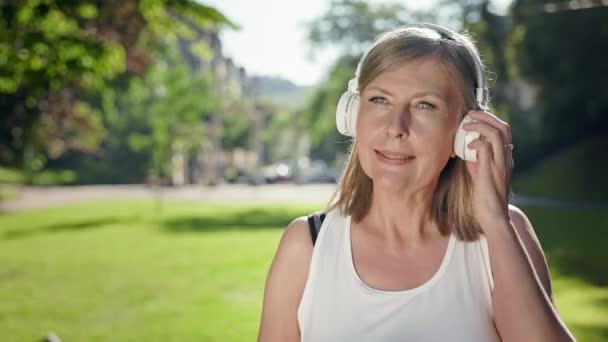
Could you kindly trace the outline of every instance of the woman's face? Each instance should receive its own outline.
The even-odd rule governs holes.
[[[374,187],[382,187],[390,191],[415,190],[435,184],[441,171],[452,154],[454,136],[458,125],[462,100],[461,101],[457,85],[447,68],[435,58],[424,58],[406,62],[377,76],[361,92],[361,103],[357,123],[357,151],[363,171],[374,181]]]

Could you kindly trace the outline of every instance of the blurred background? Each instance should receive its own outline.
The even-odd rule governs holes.
[[[324,208],[336,185],[350,142],[335,129],[335,106],[363,53],[377,34],[398,25],[425,21],[471,32],[488,66],[492,111],[512,125],[516,167],[513,183],[513,201],[528,213],[547,256],[557,308],[579,341],[608,341],[608,101],[608,2],[604,0],[502,0],[368,1],[358,0],[260,1],[231,0],[0,0],[0,341],[77,341],[252,341],[257,337],[265,278],[283,229],[294,218]]]

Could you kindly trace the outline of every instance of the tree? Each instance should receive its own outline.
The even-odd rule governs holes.
[[[152,61],[146,45],[141,45],[141,37],[147,37],[150,44],[154,44],[155,38],[172,31],[187,37],[191,32],[183,21],[173,19],[179,15],[202,27],[234,25],[215,9],[190,0],[133,0],[117,1],[25,0],[0,3],[0,104],[3,114],[0,123],[0,163],[19,166],[31,171],[43,167],[48,157],[57,158],[69,149],[92,153],[96,153],[106,133],[102,122],[111,102],[108,84],[119,77],[140,77]]]
[[[435,16],[430,13],[409,9],[398,3],[383,3],[372,5],[368,2],[363,0],[332,0],[326,13],[320,17],[308,23],[309,30],[308,39],[312,47],[313,56],[315,51],[331,45],[337,46],[342,55],[360,55],[371,41],[382,32],[404,24],[422,21],[435,21]]]
[[[308,131],[311,141],[311,155],[313,159],[319,158],[328,161],[332,161],[340,154],[345,154],[350,144],[350,140],[348,138],[341,136],[335,128],[336,124],[335,118],[337,101],[345,90],[349,80],[353,78],[359,57],[346,55],[337,60],[331,70],[327,80],[316,92],[313,96],[304,112],[303,116],[308,122],[309,129]]]
[[[540,90],[534,110],[540,125],[534,140],[535,146],[525,157],[530,160],[586,137],[608,131],[608,89],[605,85],[605,76],[608,72],[608,44],[608,7],[597,7],[588,9],[574,10],[570,7],[556,7],[554,11],[549,11],[550,7],[545,6],[549,1],[533,0],[517,0],[513,9],[514,23],[512,34],[516,37],[517,57],[521,75],[534,84]]]

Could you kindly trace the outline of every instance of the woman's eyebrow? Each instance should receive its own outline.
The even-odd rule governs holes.
[[[376,90],[387,95],[392,96],[392,93],[388,90],[378,86],[371,86],[366,90]]]
[[[428,95],[438,98],[438,99],[443,101],[446,99],[440,93],[432,90],[425,90],[427,91],[422,91],[414,93],[413,96],[416,97]],[[387,95],[392,96],[394,96],[392,92],[386,89],[379,86],[374,85],[367,87],[367,90],[376,90]]]
[[[413,94],[414,97],[421,96],[429,95],[437,98],[443,101],[445,98],[443,95],[435,91],[429,90],[427,91],[423,91]]]

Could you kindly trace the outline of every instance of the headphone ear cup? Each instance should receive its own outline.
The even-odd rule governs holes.
[[[454,153],[459,157],[464,160],[469,161],[477,161],[477,150],[468,148],[467,145],[474,140],[479,138],[480,135],[479,132],[473,131],[467,131],[463,129],[463,125],[470,122],[474,122],[467,114],[462,120],[458,128],[455,136],[454,145]]]
[[[343,93],[338,102],[336,113],[336,125],[339,132],[344,135],[354,137],[356,134],[356,125],[360,102],[359,94],[348,91]]]

